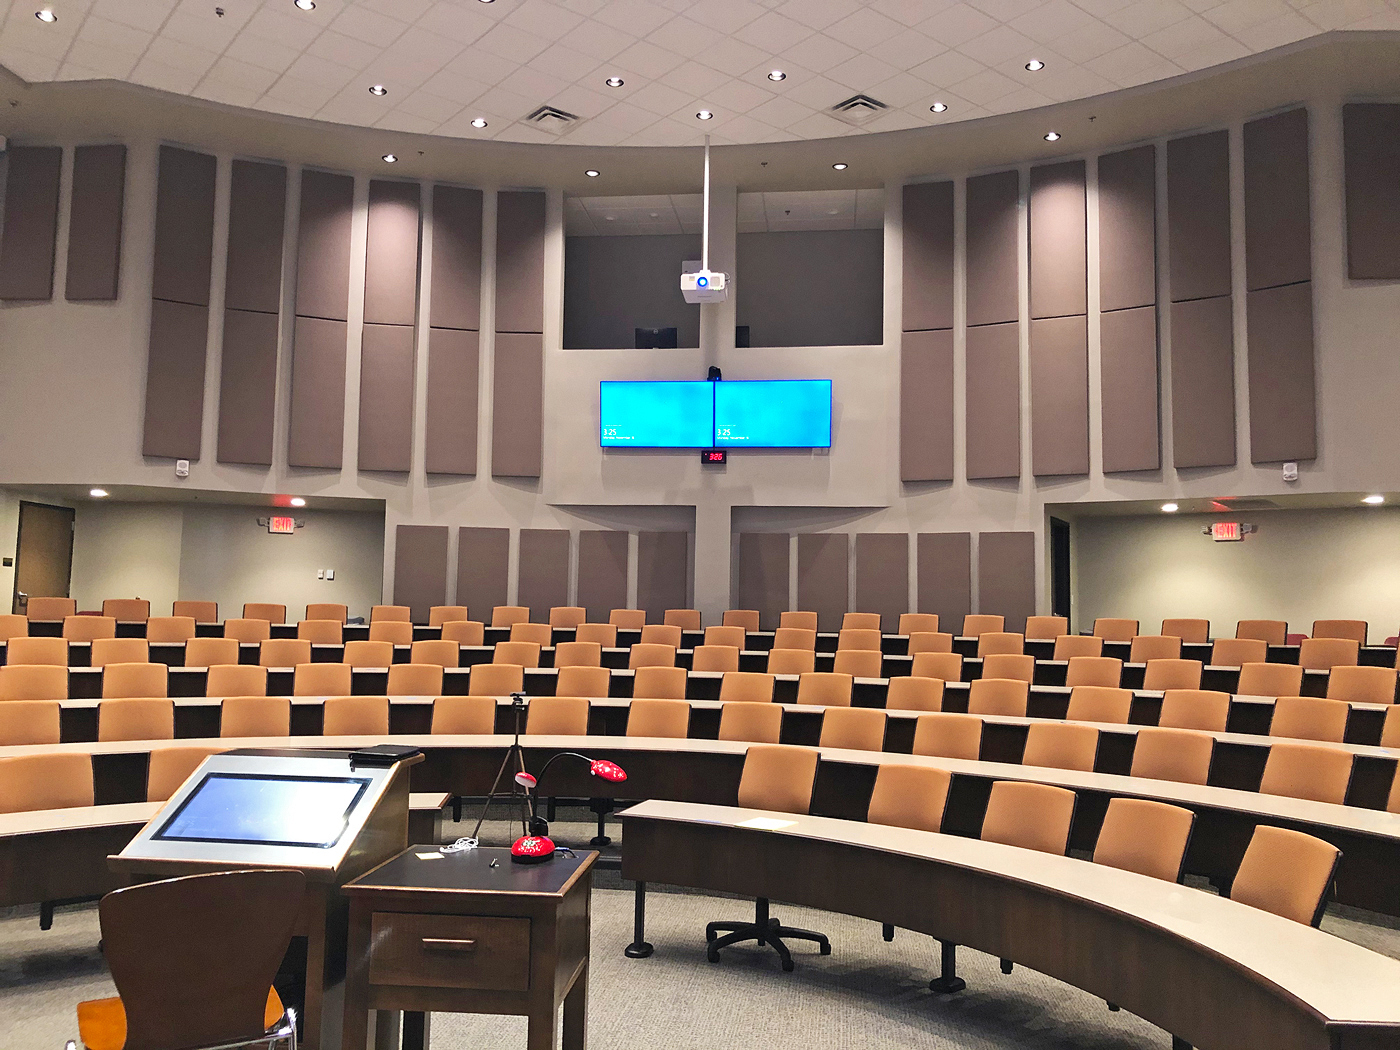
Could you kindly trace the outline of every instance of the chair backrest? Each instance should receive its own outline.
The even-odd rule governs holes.
[[[1400,706],[1396,706],[1386,711],[1382,729],[1381,746],[1400,748]],[[1396,776],[1395,780],[1400,783],[1400,776]],[[0,669],[1,674],[4,669]]]
[[[1284,695],[1300,695],[1303,676],[1303,667],[1296,665],[1261,662],[1244,664],[1241,669],[1236,690],[1236,695],[1277,697]]]
[[[579,642],[590,642],[598,644],[603,648],[616,648],[618,627],[612,624],[584,623],[577,627],[575,633],[575,640]]]
[[[492,663],[513,664],[528,668],[538,668],[539,664],[541,647],[538,643],[530,641],[512,641],[497,642],[493,651]]]
[[[674,648],[680,648],[682,641],[682,630],[679,626],[672,624],[649,624],[642,627],[639,641],[643,644],[661,644],[668,645]]]
[[[1158,802],[1124,797],[1109,799],[1092,858],[1093,862],[1172,882],[1179,882],[1195,818],[1191,810]]]
[[[184,665],[188,667],[211,667],[222,664],[238,664],[240,657],[240,644],[237,639],[222,637],[196,637],[187,641],[185,646]]]
[[[1065,684],[1071,688],[1077,685],[1095,685],[1117,687],[1121,680],[1122,660],[1110,657],[1080,657],[1069,658],[1067,665]]]
[[[348,618],[348,606],[340,603],[310,603],[306,604],[305,620],[335,620],[343,625]]]
[[[58,744],[61,738],[60,722],[62,705],[56,700],[12,700],[0,703],[0,746]]]
[[[1312,926],[1319,926],[1341,851],[1328,842],[1297,831],[1265,825],[1257,825],[1229,891],[1230,899]]]
[[[779,742],[783,710],[780,706],[769,703],[734,702],[723,704],[717,738],[721,740],[740,741],[775,744]]]
[[[519,622],[528,622],[530,617],[530,608],[522,606],[503,606],[494,606],[492,611],[491,626],[495,628],[508,628]]]
[[[386,691],[390,696],[435,696],[443,692],[444,669],[441,665],[434,663],[397,663],[390,666],[387,678]]]
[[[969,686],[968,697],[968,712],[977,715],[994,715],[1024,717],[1027,713],[1029,688],[1027,683],[1018,679],[994,679],[982,678],[973,681]]]
[[[1009,781],[995,781],[991,788],[980,836],[984,840],[1061,855],[1066,852],[1076,801],[1075,792],[1066,789],[1037,783]]]
[[[1337,666],[1356,666],[1359,658],[1359,643],[1353,639],[1332,637],[1324,638],[1314,638],[1303,639],[1299,648],[1299,666],[1306,669],[1329,670]]]
[[[837,652],[834,657],[833,668],[836,672],[864,678],[882,678],[883,654],[878,650],[844,649]]]
[[[1394,669],[1375,666],[1337,666],[1332,669],[1329,678],[1327,693],[1328,698],[1357,702],[1395,704],[1397,689],[1397,673]]]
[[[1288,631],[1286,621],[1270,620],[1240,620],[1237,624],[1237,628],[1235,637],[1239,639],[1252,639],[1264,641],[1267,645],[1281,645],[1286,644]]]
[[[1297,696],[1283,696],[1276,699],[1269,731],[1269,736],[1341,743],[1344,739],[1350,708],[1348,703],[1340,700]]]
[[[1057,635],[1052,655],[1053,660],[1066,661],[1076,657],[1098,657],[1102,656],[1103,639],[1095,636],[1071,635]]]
[[[473,664],[469,673],[468,694],[476,696],[507,696],[513,693],[524,691],[524,667],[519,664]]]
[[[1090,726],[1050,721],[1035,721],[1028,728],[1026,742],[1022,764],[1092,772],[1098,748],[1099,731]]]
[[[677,627],[687,631],[700,631],[702,627],[701,613],[694,609],[666,609],[663,615],[663,624]]]
[[[336,696],[327,698],[324,704],[322,733],[326,736],[355,735],[385,736],[389,734],[390,704],[387,696]]]
[[[172,700],[157,698],[118,698],[101,701],[98,710],[98,741],[113,741],[174,739],[174,706]]]
[[[587,610],[583,607],[560,606],[562,607],[551,607],[548,619],[548,625],[552,628],[569,629],[574,628],[587,620]]]
[[[947,712],[932,712],[918,716],[911,751],[914,755],[972,760],[978,760],[983,723],[981,718],[973,715]]]
[[[109,664],[122,663],[149,663],[149,651],[148,642],[143,638],[123,638],[105,638],[95,639],[91,644],[90,665],[96,667],[104,667]]]
[[[26,608],[27,619],[34,621],[61,621],[77,612],[76,599],[64,597],[30,596]]]
[[[341,644],[343,640],[343,626],[341,621],[333,619],[301,620],[297,625],[297,638],[308,641],[314,644]]]
[[[1005,630],[1005,617],[1001,615],[989,614],[966,614],[963,619],[962,636],[967,637],[977,637],[986,632],[1000,632]]]
[[[460,647],[455,641],[436,639],[425,639],[412,643],[409,662],[417,664],[434,664],[443,668],[460,666]]]
[[[820,753],[810,748],[779,745],[756,745],[747,750],[738,791],[737,804],[742,807],[802,814],[809,811]]]
[[[935,678],[948,682],[957,682],[962,680],[963,657],[959,653],[947,652],[922,652],[915,655],[911,661],[910,674],[914,676]]]
[[[978,645],[977,654],[983,657],[996,654],[1022,654],[1024,650],[1024,637],[1021,633],[1007,632],[985,632],[978,636]]]
[[[706,628],[704,634],[704,645],[726,646],[738,649],[743,649],[746,643],[746,632],[743,627],[734,625],[719,625]]]
[[[731,609],[724,612],[722,618],[722,625],[740,628],[746,632],[758,632],[761,628],[760,610],[751,610]]]
[[[232,696],[224,698],[220,706],[220,737],[286,736],[290,735],[290,721],[291,703],[288,697],[244,696]]]
[[[10,813],[92,806],[94,802],[92,763],[89,754],[53,752],[5,758],[0,758],[0,813]]]
[[[1021,680],[1029,684],[1033,684],[1035,671],[1035,660],[1033,656],[1026,654],[996,653],[983,658],[982,671],[983,677]]]
[[[1179,637],[1168,635],[1137,635],[1131,641],[1129,662],[1142,663],[1155,660],[1180,658],[1182,641]]]
[[[682,700],[643,698],[634,700],[629,704],[626,731],[626,735],[631,737],[685,738],[688,734],[691,711],[690,705]]]
[[[841,632],[849,630],[864,630],[873,631],[879,634],[882,626],[881,619],[881,614],[870,612],[846,612],[843,616],[840,628]]]
[[[59,700],[68,698],[68,669],[66,665],[48,664],[11,664],[0,667],[0,701],[49,700]]]
[[[1356,641],[1360,647],[1367,644],[1368,624],[1366,620],[1324,619],[1314,621],[1311,632],[1312,639],[1350,639]]]
[[[166,802],[203,761],[211,755],[220,753],[222,749],[203,746],[189,746],[152,749],[149,755],[147,773],[146,802]]]
[[[447,621],[442,626],[441,640],[451,641],[460,646],[483,646],[485,625],[479,621]]]
[[[1183,729],[1143,727],[1136,734],[1130,771],[1132,776],[1161,780],[1202,785],[1207,784],[1215,743],[1214,737],[1206,733]]]
[[[1136,619],[1116,618],[1108,617],[1095,619],[1094,623],[1093,634],[1107,641],[1131,641],[1138,633],[1139,623]]]
[[[562,642],[555,646],[554,659],[554,667],[561,668],[574,666],[593,667],[601,667],[601,646],[598,642],[586,641]]]
[[[468,607],[463,605],[442,605],[440,606],[431,606],[429,612],[429,626],[440,627],[449,622],[460,622],[469,620],[469,614]]]
[[[103,638],[114,638],[116,634],[116,621],[114,617],[79,615],[65,617],[63,624],[62,637],[71,641],[91,641]]]
[[[769,674],[801,675],[815,670],[815,651],[807,648],[774,648],[769,651],[766,666]]]
[[[610,694],[611,680],[611,670],[600,666],[591,666],[574,664],[559,667],[556,677],[556,692],[560,695],[599,698],[605,698]],[[684,669],[675,669],[682,670],[682,686],[684,682]]]
[[[1077,721],[1128,724],[1133,696],[1132,690],[1114,687],[1092,686],[1077,686],[1072,689],[1066,715],[1068,720]]]
[[[1270,747],[1259,789],[1261,793],[1292,797],[1336,804],[1344,804],[1352,772],[1353,756],[1350,751],[1318,745],[1275,742]]]
[[[1222,732],[1226,730],[1231,699],[1228,693],[1195,689],[1166,689],[1164,693],[1158,725],[1169,728]]]
[[[102,899],[99,909],[104,954],[125,1013],[126,1045],[130,1050],[244,1043],[263,1037],[269,989],[289,944],[303,902],[305,875],[293,870],[249,870],[197,875],[143,884],[113,891]]]
[[[772,674],[757,672],[746,672],[732,670],[724,673],[721,683],[719,698],[721,702],[772,702],[774,689],[774,679]]]
[[[262,619],[274,624],[286,624],[286,608],[285,604],[265,603],[244,603],[242,614],[244,619]]]
[[[635,668],[632,695],[636,697],[666,699],[686,699],[687,674],[684,668],[667,665],[651,665]]]
[[[294,667],[300,663],[311,663],[311,643],[302,639],[270,638],[259,644],[259,665],[266,667]],[[346,645],[348,659],[348,652],[356,643],[351,642]]]
[[[206,680],[206,696],[213,697],[252,696],[265,696],[267,688],[267,668],[255,665],[219,664],[209,667]]]
[[[103,698],[165,698],[168,694],[168,666],[158,663],[114,663],[103,666],[102,687]]]
[[[531,699],[527,711],[526,723],[524,732],[528,735],[586,735],[588,729],[589,699],[580,697],[554,696],[540,696]]]
[[[1267,661],[1268,643],[1260,639],[1246,638],[1216,638],[1212,645],[1210,664],[1214,666],[1231,667],[1242,667],[1248,663],[1261,663]]]
[[[371,607],[370,618],[370,625],[380,622],[411,622],[411,607],[406,605],[375,605]]]
[[[1209,619],[1191,618],[1168,618],[1163,620],[1160,631],[1162,635],[1175,636],[1185,643],[1206,643],[1210,636],[1210,623]]]
[[[951,773],[937,768],[888,764],[882,764],[878,769],[868,808],[866,820],[870,823],[934,832],[940,832],[951,782]]]
[[[813,611],[784,611],[780,613],[779,622],[779,627],[794,627],[814,631],[818,631],[818,614]]]
[[[173,643],[186,642],[196,636],[196,621],[192,616],[149,617],[146,622],[146,640],[151,643]]]
[[[543,648],[552,645],[553,629],[550,625],[520,621],[511,625],[510,630],[509,640],[532,642]]]
[[[831,706],[850,706],[854,682],[853,675],[841,672],[810,672],[802,674],[799,678],[796,703],[804,705]]]
[[[834,707],[824,710],[819,746],[869,751],[883,751],[886,726],[886,716],[884,711],[870,708]]]
[[[271,638],[270,621],[260,618],[235,618],[224,621],[224,637],[235,640],[241,643],[259,643]]]
[[[1028,617],[1024,634],[1025,638],[1041,641],[1048,640],[1052,641],[1068,632],[1068,618],[1063,616],[1044,615]]]
[[[54,637],[34,637],[26,636],[11,639],[7,646],[6,664],[10,666],[21,665],[48,665],[66,668],[68,664],[69,644],[67,639]]]
[[[887,691],[885,709],[891,710],[941,711],[944,688],[944,681],[937,679],[913,676],[900,676],[890,679]]]
[[[1199,688],[1203,671],[1202,661],[1189,659],[1151,659],[1146,662],[1142,688],[1146,690],[1193,689]]]
[[[368,634],[368,640],[389,643],[393,645],[411,645],[413,638],[413,626],[409,621],[393,620],[381,620],[370,624]]]
[[[643,642],[632,645],[629,654],[629,669],[635,669],[652,666],[674,666],[676,647],[666,643],[649,643]]]
[[[436,734],[490,735],[494,732],[497,709],[496,699],[489,696],[440,696],[434,699],[430,732]]]
[[[646,625],[646,611],[638,609],[614,609],[610,611],[609,624],[617,628],[631,630],[640,630]]]
[[[127,622],[146,622],[150,616],[150,604],[149,600],[134,598],[132,599],[106,599],[102,602],[101,611],[103,616],[111,617],[116,620]]]
[[[0,641],[8,641],[14,638],[28,636],[28,618],[20,614],[0,613]]]
[[[914,632],[908,636],[906,653],[913,656],[923,652],[940,653],[953,653],[953,635],[949,633],[935,632]]]
[[[781,627],[774,632],[772,649],[793,649],[814,651],[816,642],[816,631],[803,628]]]
[[[939,615],[935,613],[904,613],[899,616],[897,630],[898,634],[907,636],[916,633],[937,633],[939,629]]]
[[[705,644],[695,647],[692,653],[692,661],[691,670],[699,672],[737,672],[739,668],[740,649],[734,646]]]

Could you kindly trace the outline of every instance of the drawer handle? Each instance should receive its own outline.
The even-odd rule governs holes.
[[[477,941],[468,939],[457,939],[429,938],[425,937],[420,940],[425,951],[436,951],[466,953],[475,951]]]

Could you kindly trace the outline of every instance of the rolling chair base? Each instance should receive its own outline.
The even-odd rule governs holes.
[[[720,950],[734,944],[754,939],[760,946],[766,945],[773,948],[779,957],[784,971],[791,972],[795,966],[785,940],[802,940],[816,943],[822,955],[831,955],[830,942],[826,935],[813,931],[783,926],[778,919],[769,916],[769,901],[765,898],[758,898],[755,903],[755,919],[753,923],[731,922],[711,922],[706,926],[707,956],[710,962],[718,963]]]

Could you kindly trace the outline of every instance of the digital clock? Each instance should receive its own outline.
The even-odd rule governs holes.
[[[702,464],[713,465],[722,465],[727,463],[727,449],[707,449],[701,451],[701,460]]]

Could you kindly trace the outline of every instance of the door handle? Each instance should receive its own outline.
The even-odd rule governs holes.
[[[429,938],[425,937],[420,940],[424,950],[463,953],[474,952],[477,941],[468,939],[457,939]]]

